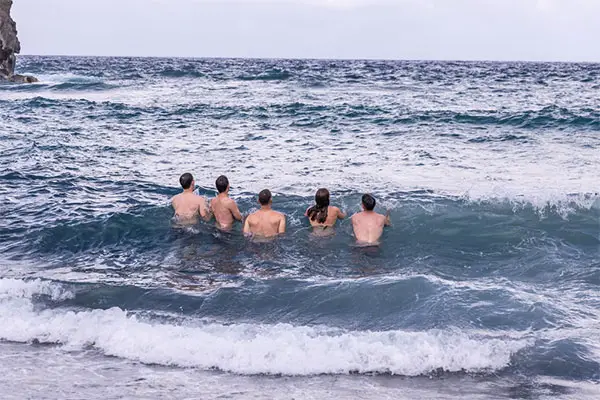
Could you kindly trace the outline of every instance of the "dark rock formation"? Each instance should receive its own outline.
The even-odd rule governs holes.
[[[20,43],[17,36],[16,22],[10,17],[10,12],[12,5],[12,0],[0,0],[0,80],[6,80],[21,83],[26,83],[37,82],[36,78],[29,76],[15,75],[14,72],[16,61],[16,56],[20,51]]]
[[[17,37],[16,23],[12,19],[10,15],[10,11],[12,4],[12,0],[0,0],[0,78],[8,79],[13,75],[16,62],[16,54],[20,52],[20,43]]]

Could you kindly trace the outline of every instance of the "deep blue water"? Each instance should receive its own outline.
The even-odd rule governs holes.
[[[600,64],[584,64],[105,58],[20,57],[19,71],[39,76],[41,84],[0,86],[0,355],[5,359],[3,392],[20,397],[37,395],[35,383],[60,391],[50,370],[77,376],[79,393],[89,398],[106,398],[103,386],[123,384],[112,396],[184,396],[224,385],[238,385],[229,397],[285,397],[290,391],[342,398],[451,398],[458,395],[474,398],[597,398],[600,394],[600,208],[598,176],[600,169]],[[267,186],[275,193],[274,207],[288,216],[288,234],[267,245],[246,241],[238,228],[231,234],[218,233],[210,223],[183,230],[172,227],[169,199],[178,192],[178,176],[187,170],[195,175],[200,195],[212,197],[216,176],[227,173],[242,213],[256,209],[256,193]],[[302,214],[321,185],[330,188],[333,203],[352,213],[357,211],[362,192],[375,193],[381,210],[390,209],[393,223],[378,248],[355,248],[348,220],[339,225],[334,238],[314,238]],[[344,388],[324,394],[337,381]]]

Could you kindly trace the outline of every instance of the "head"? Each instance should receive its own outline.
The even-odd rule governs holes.
[[[322,224],[326,222],[328,215],[328,209],[330,202],[330,195],[328,190],[324,188],[320,188],[316,193],[315,197],[315,201],[316,205],[310,208],[307,212],[308,217],[312,221],[316,221]]]
[[[316,193],[315,197],[315,201],[316,205],[320,208],[324,208],[329,206],[330,202],[330,195],[328,190],[324,188],[320,188]]]
[[[265,189],[260,192],[258,197],[258,201],[261,206],[267,206],[271,204],[272,202],[272,196],[271,192],[267,189]]]
[[[216,187],[219,193],[223,193],[228,191],[229,189],[229,182],[227,177],[223,175],[222,175],[217,178],[216,183]]]
[[[193,176],[189,173],[185,173],[180,177],[179,181],[183,189],[186,190],[193,189],[195,185],[195,182]]]
[[[374,197],[372,195],[368,194],[364,194],[362,197],[362,206],[365,211],[373,211],[376,205],[376,201]]]

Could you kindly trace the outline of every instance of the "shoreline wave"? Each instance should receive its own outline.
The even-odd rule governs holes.
[[[116,356],[149,364],[219,370],[242,374],[255,375],[259,374],[297,376],[328,374],[373,373],[412,376],[426,375],[434,371],[485,373],[497,372],[510,365],[511,356],[531,343],[527,340],[503,339],[501,334],[494,337],[477,339],[464,332],[450,331],[409,332],[405,331],[373,332],[351,332],[324,327],[298,327],[285,324],[274,325],[238,324],[167,325],[143,320],[120,309],[71,311],[56,309],[36,310],[31,299],[35,294],[61,290],[40,282],[28,283],[24,290],[22,282],[14,281],[9,285],[5,280],[0,288],[0,339],[14,342],[60,344],[67,350],[84,349],[91,346],[109,356]]]

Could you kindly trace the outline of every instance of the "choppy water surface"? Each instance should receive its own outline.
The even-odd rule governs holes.
[[[600,394],[600,188],[600,64],[569,64],[343,61],[233,60],[20,57],[20,70],[41,77],[42,84],[0,86],[0,343],[2,391],[20,398],[194,397],[335,398],[598,398]],[[178,175],[192,171],[203,195],[214,196],[213,179],[225,172],[243,213],[256,209],[254,193],[268,186],[275,193],[274,206],[288,215],[288,235],[271,244],[248,243],[238,231],[225,235],[206,224],[183,230],[171,227],[169,199],[178,192]],[[391,209],[394,226],[386,232],[380,249],[354,248],[349,222],[342,223],[332,239],[313,238],[302,216],[316,188],[329,187],[334,203],[353,213],[363,192],[374,192],[382,209]]]

